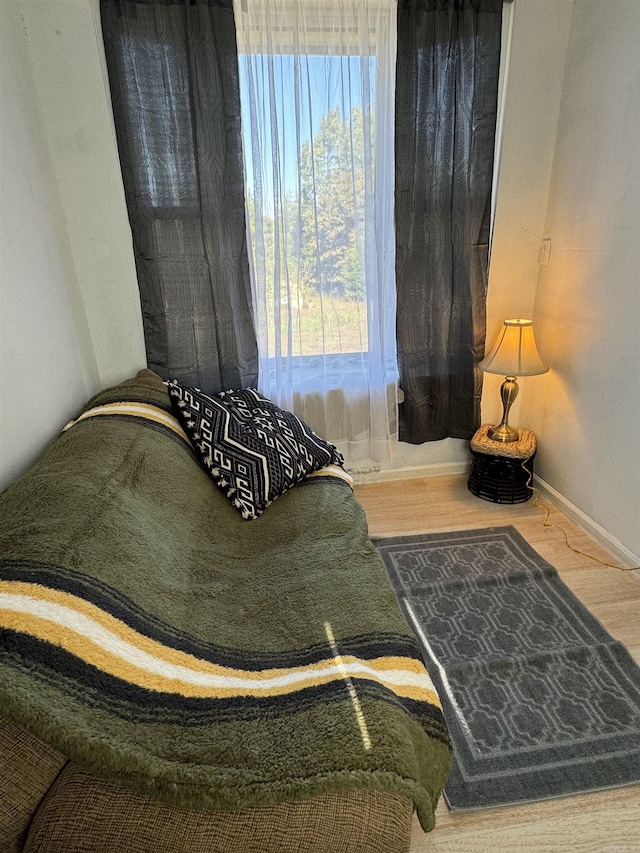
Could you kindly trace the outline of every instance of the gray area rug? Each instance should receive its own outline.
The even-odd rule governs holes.
[[[554,568],[536,553],[512,526],[448,533],[374,540],[404,613],[422,645],[426,664],[439,691],[454,747],[454,764],[443,795],[453,810],[478,809],[610,788],[640,781],[640,669],[622,644],[614,640],[565,585]]]

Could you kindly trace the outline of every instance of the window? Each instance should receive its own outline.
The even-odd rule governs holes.
[[[323,417],[309,410],[304,398],[327,400],[332,389],[347,395],[341,404],[367,409],[366,417],[358,417],[359,435],[368,437],[378,429],[370,423],[383,421],[387,442],[395,415],[396,364],[393,199],[393,131],[395,52],[395,3],[363,0],[335,0],[320,3],[307,0],[238,0],[235,9],[238,43],[250,259],[260,362],[260,386],[264,393],[321,428]]]

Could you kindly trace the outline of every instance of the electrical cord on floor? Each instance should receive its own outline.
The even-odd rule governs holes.
[[[603,566],[612,568],[622,572],[635,571],[640,570],[640,566],[624,567],[606,562],[592,555],[575,548],[569,543],[568,536],[563,527],[549,521],[551,511],[549,507],[545,504],[540,503],[541,490],[532,485],[533,475],[532,470],[526,467],[527,460],[523,460],[521,463],[522,468],[527,472],[528,477],[525,487],[531,490],[533,494],[532,505],[541,510],[545,511],[546,515],[542,523],[543,527],[547,529],[556,528],[563,534],[566,546],[572,551],[577,554],[598,563]]]

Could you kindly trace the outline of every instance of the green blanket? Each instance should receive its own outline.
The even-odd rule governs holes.
[[[368,538],[365,517],[348,484],[336,476],[312,476],[275,501],[259,519],[245,522],[202,470],[173,416],[166,391],[154,375],[147,372],[94,398],[22,478],[0,495],[0,713],[98,776],[178,806],[202,809],[238,809],[333,791],[372,787],[412,798],[424,829],[433,828],[433,813],[450,765],[450,748],[440,706],[414,638],[400,614],[377,553]]]

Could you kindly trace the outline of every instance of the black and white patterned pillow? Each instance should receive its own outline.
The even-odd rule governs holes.
[[[225,392],[211,396],[172,380],[167,385],[174,411],[200,459],[212,478],[246,520],[257,518],[273,500],[291,488],[312,472],[330,464],[343,465],[343,458],[334,446],[314,433],[311,428],[293,414],[280,408],[251,388]]]

